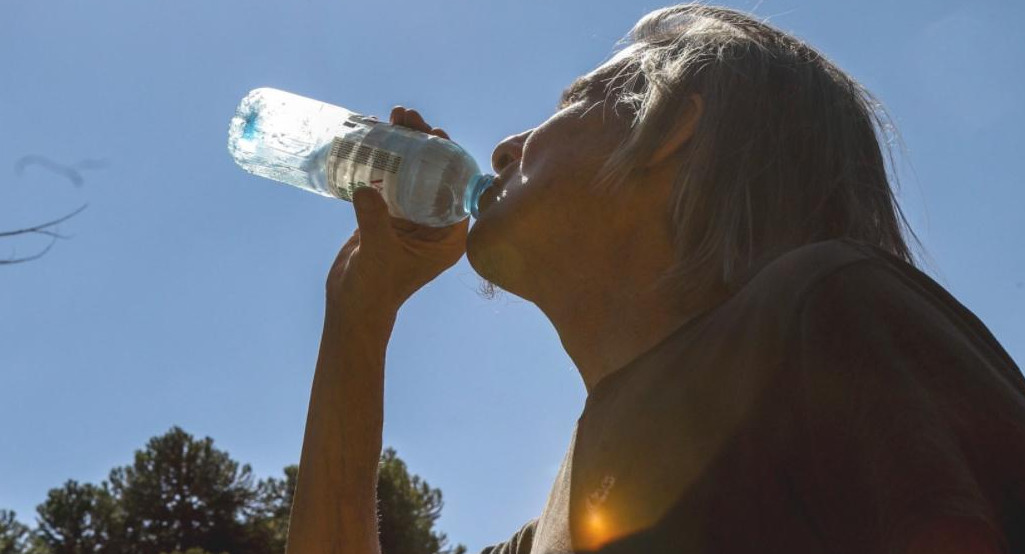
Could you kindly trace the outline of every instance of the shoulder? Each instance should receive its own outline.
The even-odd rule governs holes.
[[[821,250],[817,257],[827,260],[800,289],[795,300],[795,315],[805,323],[822,329],[837,328],[848,331],[850,326],[862,325],[893,330],[929,327],[940,330],[949,335],[967,335],[974,340],[992,340],[990,333],[976,316],[934,280],[910,264],[876,247],[852,241],[830,241],[842,243],[827,252]],[[813,255],[804,257],[805,263],[817,265]]]
[[[904,342],[915,337],[920,341],[934,341],[967,333],[972,335],[989,334],[973,315],[936,282],[909,264],[874,247],[855,242],[843,241],[842,247],[818,255],[842,262],[826,263],[795,295],[791,319],[788,326],[790,339],[842,342],[854,350],[863,347],[877,349],[884,343]],[[846,256],[839,255],[839,251],[852,252]]]
[[[793,250],[773,260],[745,285],[741,293],[762,298],[792,318],[823,312],[834,317],[874,314],[880,316],[899,306],[902,311],[929,312],[931,316],[956,321],[969,327],[981,327],[981,322],[935,281],[907,262],[875,246],[853,240],[843,239],[809,244]],[[794,322],[787,321],[787,329]]]
[[[709,356],[723,355],[733,358],[741,354],[760,361],[760,366],[775,366],[783,359],[791,333],[808,296],[822,286],[831,276],[875,259],[875,252],[853,241],[833,240],[806,245],[782,254],[764,265],[724,302],[709,313],[698,326],[702,351]]]
[[[741,303],[753,303],[784,310],[795,307],[806,294],[825,278],[846,267],[876,258],[877,254],[869,247],[857,242],[846,240],[831,240],[805,245],[782,254],[763,265],[733,296],[731,300],[734,304]]]
[[[927,372],[928,380],[945,379],[982,378],[984,373],[993,384],[1002,381],[1019,390],[1025,390],[1025,383],[1015,363],[981,320],[939,284],[913,266],[878,249],[852,242],[850,247],[862,253],[863,257],[838,265],[818,276],[801,290],[793,305],[785,342],[786,357],[814,360],[818,366],[874,368],[871,373],[893,375],[899,365],[909,374]]]
[[[741,325],[758,327],[782,340],[785,336],[810,295],[823,287],[823,283],[829,285],[836,274],[849,272],[852,268],[870,263],[879,258],[878,253],[866,245],[848,240],[831,240],[806,245],[782,254],[763,266],[722,306],[717,317],[724,325]]]
[[[801,333],[817,335],[858,333],[845,337],[853,341],[927,334],[934,340],[954,337],[959,342],[983,346],[996,360],[1011,361],[980,320],[940,285],[912,265],[876,247],[853,240],[841,239],[808,244],[781,255],[764,266],[724,305],[719,318],[724,325],[759,328],[762,336],[786,350]]]
[[[852,266],[866,262],[878,262],[884,260],[889,263],[894,263],[893,259],[888,259],[880,249],[861,242],[844,239],[839,239],[808,244],[789,251],[775,258],[764,266],[745,285],[742,290],[751,289],[800,298],[824,280],[836,273]]]

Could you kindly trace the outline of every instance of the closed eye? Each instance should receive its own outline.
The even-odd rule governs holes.
[[[557,105],[557,109],[561,111],[567,107],[581,100],[587,96],[588,91],[592,84],[592,80],[586,77],[580,77],[574,81],[571,85],[564,90]]]

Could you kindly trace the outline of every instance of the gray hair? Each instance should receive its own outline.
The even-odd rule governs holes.
[[[563,94],[562,104],[595,95],[604,95],[603,108],[631,121],[630,130],[602,170],[597,190],[613,190],[642,167],[672,131],[694,93],[702,97],[704,109],[693,136],[679,153],[684,159],[668,209],[673,226],[676,265],[661,283],[696,293],[726,292],[741,286],[756,270],[780,254],[804,244],[836,238],[849,238],[869,243],[915,265],[904,235],[914,236],[889,186],[893,160],[888,137],[895,131],[880,103],[861,85],[801,40],[734,10],[691,3],[661,9],[642,17],[625,40],[626,46],[600,67],[575,81]]]

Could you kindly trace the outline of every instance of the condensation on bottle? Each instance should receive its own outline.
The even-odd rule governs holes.
[[[241,101],[229,126],[228,148],[236,163],[248,172],[322,195],[351,201],[354,191],[361,187],[374,187],[388,203],[390,215],[431,226],[444,227],[476,215],[480,195],[492,182],[495,176],[482,173],[474,159],[454,142],[399,126],[393,126],[333,105],[272,88],[260,88],[252,91]]]

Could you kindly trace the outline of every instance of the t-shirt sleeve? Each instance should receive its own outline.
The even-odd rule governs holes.
[[[527,523],[508,540],[504,542],[486,547],[482,550],[481,554],[530,554],[532,547],[534,533],[538,520],[534,519]]]
[[[953,526],[976,544],[990,543],[992,549],[978,552],[999,552],[1003,541],[995,511],[973,470],[963,437],[970,430],[961,410],[966,409],[957,399],[960,388],[973,385],[972,371],[983,376],[985,361],[970,352],[971,339],[921,292],[885,265],[865,260],[824,278],[804,299],[789,342],[789,368],[795,373],[791,392],[796,444],[786,477],[795,496],[823,543],[835,553],[904,553],[921,543],[923,535]]]

